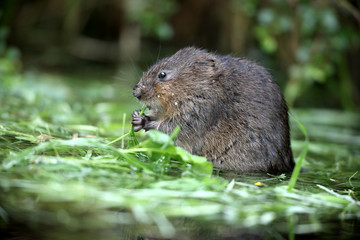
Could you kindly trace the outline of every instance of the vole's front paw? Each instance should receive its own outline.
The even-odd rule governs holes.
[[[144,128],[146,121],[145,116],[143,115],[140,116],[140,114],[141,110],[135,110],[132,114],[133,119],[132,119],[131,123],[132,123],[134,127],[134,131],[136,132]]]

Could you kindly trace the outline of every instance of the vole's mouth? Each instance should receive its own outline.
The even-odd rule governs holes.
[[[162,107],[160,103],[156,101],[146,101],[142,100],[141,102],[145,104],[148,109],[149,110],[150,110],[155,113],[157,113],[161,112]]]
[[[147,109],[151,110],[150,109],[154,108],[152,101],[146,100],[145,98],[141,98],[139,99],[138,97],[139,102],[145,105]]]

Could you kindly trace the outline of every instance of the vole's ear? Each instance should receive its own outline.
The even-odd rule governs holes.
[[[207,60],[209,65],[211,66],[209,67],[215,68],[216,64],[216,60],[214,58],[210,58]]]
[[[196,61],[195,62],[196,67],[209,67],[215,69],[216,65],[216,59],[211,57],[207,57],[205,58],[201,58]]]

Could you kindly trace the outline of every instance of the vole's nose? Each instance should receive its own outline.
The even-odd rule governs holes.
[[[133,91],[133,96],[138,98],[139,100],[141,99],[141,95],[140,84],[138,83],[134,86]]]

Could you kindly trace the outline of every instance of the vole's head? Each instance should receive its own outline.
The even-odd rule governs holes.
[[[135,86],[133,90],[133,95],[148,106],[154,113],[164,116],[170,116],[177,112],[179,108],[189,103],[194,104],[194,99],[199,98],[203,100],[212,95],[213,88],[216,81],[215,75],[216,67],[216,56],[202,50],[193,47],[189,47],[180,50],[172,56],[163,59],[159,61],[151,67],[144,73],[139,82]]]

